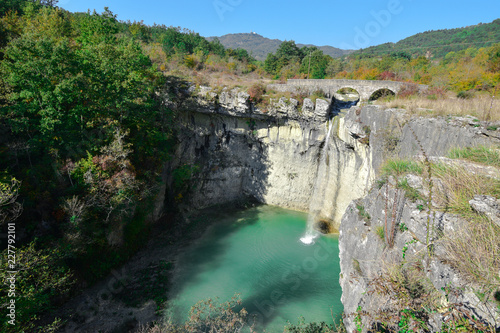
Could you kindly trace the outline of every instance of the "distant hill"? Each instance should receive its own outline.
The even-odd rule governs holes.
[[[500,19],[497,19],[490,23],[480,23],[476,25],[461,28],[437,30],[435,31],[428,31],[411,36],[396,43],[387,43],[371,47],[353,52],[352,55],[380,55],[389,54],[395,52],[405,52],[411,55],[422,55],[434,58],[440,58],[445,56],[448,52],[455,51],[455,52],[472,47],[486,47],[500,42]]]
[[[279,46],[283,41],[276,39],[270,39],[262,36],[256,33],[237,33],[235,34],[229,34],[219,37],[217,37],[226,48],[234,48],[232,49],[240,48],[244,49],[251,53],[257,60],[265,60],[268,53],[274,53],[279,47]],[[351,53],[353,50],[344,50],[329,46],[316,46],[326,54],[336,58]],[[314,46],[311,44],[297,44],[298,47],[309,46]],[[210,41],[216,37],[205,38]]]

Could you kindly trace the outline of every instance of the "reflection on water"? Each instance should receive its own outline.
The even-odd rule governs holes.
[[[170,295],[169,310],[176,320],[185,321],[190,307],[200,300],[218,297],[221,302],[228,301],[235,293],[239,293],[245,308],[268,332],[281,332],[287,321],[297,323],[300,316],[304,317],[306,322],[333,322],[332,315],[339,316],[343,310],[340,302],[338,238],[334,236],[322,236],[316,239],[314,244],[306,246],[299,239],[305,227],[307,215],[270,206],[263,206],[243,211],[223,219],[209,229],[207,234],[190,246],[176,262],[177,269]]]

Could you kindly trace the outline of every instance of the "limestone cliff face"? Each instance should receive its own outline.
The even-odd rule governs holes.
[[[338,116],[329,121],[332,111],[330,101],[319,99],[314,102],[306,98],[301,108],[296,100],[282,98],[273,102],[265,112],[250,103],[248,95],[237,90],[216,92],[208,88],[201,88],[197,96],[178,108],[181,126],[178,130],[179,143],[175,158],[169,167],[172,171],[186,164],[200,167],[191,180],[187,204],[195,209],[252,197],[263,203],[299,210],[307,211],[311,200],[322,200],[321,217],[332,220],[337,228],[342,214],[351,200],[364,194],[374,175],[370,147],[352,135],[348,127],[354,122]],[[323,184],[323,192],[315,198],[313,192],[318,181]],[[333,126],[328,147],[324,147],[329,125]],[[317,180],[319,167],[326,169],[323,179]],[[327,154],[324,164],[320,166],[321,154]]]
[[[474,127],[462,122],[451,123],[443,119],[416,119],[408,121],[402,110],[383,110],[375,106],[350,109],[346,114],[335,115],[330,101],[305,99],[301,107],[297,100],[282,98],[271,102],[265,111],[252,104],[248,94],[237,89],[217,91],[208,87],[201,87],[197,92],[191,93],[191,97],[182,99],[182,104],[174,105],[179,114],[178,147],[174,158],[167,166],[165,176],[172,175],[172,171],[184,165],[196,165],[197,169],[190,181],[189,193],[184,193],[183,204],[196,209],[253,197],[263,203],[299,210],[308,211],[311,199],[322,201],[321,217],[332,221],[332,226],[338,228],[342,216],[350,202],[365,195],[372,185],[380,165],[388,155],[411,156],[420,154],[420,146],[424,146],[428,155],[439,155],[456,146],[463,146],[488,143],[488,137]],[[324,147],[329,126],[333,126],[328,146]],[[320,183],[323,190],[314,196],[314,188]],[[323,164],[320,163],[322,154],[328,154]],[[172,186],[172,178],[165,181]],[[179,194],[171,192],[172,197]],[[323,179],[317,179],[320,173]],[[323,168],[327,172],[319,172]]]
[[[408,302],[418,302],[425,299],[441,310],[426,314],[426,318],[421,317],[427,327],[424,331],[441,332],[443,323],[451,318],[448,309],[452,309],[461,316],[471,315],[481,321],[498,327],[500,315],[495,304],[479,298],[477,290],[447,263],[446,252],[442,240],[462,227],[466,221],[458,215],[435,210],[431,214],[423,208],[426,202],[421,201],[413,202],[406,197],[404,190],[396,189],[396,179],[390,178],[382,187],[372,186],[367,195],[351,202],[347,208],[341,222],[339,239],[341,272],[342,302],[347,316],[344,321],[348,332],[369,330],[376,321],[387,323],[394,320],[391,324],[396,327],[405,302],[395,296],[403,293],[397,288],[408,288]],[[438,163],[458,163],[442,157],[450,148],[457,147],[498,144],[496,134],[468,123],[468,119],[405,119],[404,114],[394,110],[379,112],[368,106],[359,112],[358,133],[365,123],[371,127],[370,139],[372,167],[376,168],[388,155],[403,157],[419,157],[422,147],[431,161]],[[495,218],[499,212],[497,202],[492,198],[479,196],[471,203],[475,209]],[[423,186],[424,180],[416,175],[410,175],[405,177],[409,185],[425,197],[428,193]],[[489,177],[498,177],[498,171],[469,163],[461,166],[474,173],[482,172]],[[383,230],[394,228],[395,236],[391,247]],[[432,245],[432,256],[427,256],[427,241]],[[346,122],[354,117],[351,111],[346,117]],[[439,182],[435,180],[435,186],[439,186]]]

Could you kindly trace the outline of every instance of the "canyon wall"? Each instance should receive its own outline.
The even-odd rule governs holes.
[[[264,112],[250,103],[248,95],[237,90],[216,93],[208,88],[202,88],[191,100],[178,108],[181,126],[178,130],[179,143],[174,160],[169,164],[170,172],[185,165],[197,166],[191,180],[189,192],[184,195],[184,205],[197,209],[209,206],[253,198],[262,203],[308,212],[310,200],[322,200],[321,217],[330,221],[333,228],[338,228],[342,214],[351,200],[364,194],[375,174],[367,138],[365,143],[349,131],[349,125],[358,131],[358,124],[339,116],[329,119],[334,111],[330,101],[318,99],[314,102],[306,98],[302,106],[298,106],[298,101],[284,98],[273,101]],[[318,197],[314,197],[314,188],[318,180],[326,190]],[[328,147],[324,147],[329,125],[333,126]],[[318,168],[326,168],[324,179],[317,180]],[[327,154],[324,164],[320,166],[321,154]],[[361,132],[360,137],[366,137],[367,133]],[[173,198],[178,194],[172,193]]]
[[[380,187],[375,186],[380,167],[388,157],[421,158],[423,154],[434,160],[446,154],[450,148],[499,144],[498,132],[488,129],[472,117],[425,118],[410,116],[403,110],[386,109],[376,106],[353,107],[339,114],[329,100],[305,100],[300,107],[298,100],[282,98],[272,101],[263,109],[252,104],[247,94],[236,89],[217,91],[207,87],[190,93],[181,105],[176,105],[180,126],[177,130],[179,142],[175,157],[166,167],[168,188],[175,188],[172,175],[184,166],[196,166],[184,195],[173,190],[169,195],[170,199],[178,201],[180,207],[196,209],[253,198],[263,203],[307,212],[311,200],[321,201],[321,218],[327,219],[333,229],[339,229],[342,300],[347,316],[344,321],[349,332],[355,330],[368,331],[373,323],[369,314],[385,308],[389,314],[395,300],[369,291],[373,281],[389,267],[398,267],[418,257],[429,286],[438,293],[436,297],[444,304],[464,304],[474,317],[494,325],[500,322],[498,312],[480,298],[452,268],[443,257],[433,256],[423,260],[420,256],[426,251],[428,214],[422,211],[421,206],[404,198],[404,191],[398,191],[391,181]],[[433,215],[432,224],[440,235],[463,225],[463,221],[454,214],[439,212]],[[394,245],[388,248],[376,233],[376,229],[382,227],[387,219],[407,228],[395,235]],[[445,320],[445,315],[437,313],[426,319],[429,331],[439,331]],[[324,148],[329,125],[333,126],[328,146]],[[325,191],[314,194],[314,188],[319,181]],[[463,291],[451,296],[447,288]],[[417,186],[422,183],[422,179],[409,179]],[[433,250],[442,252],[437,242]],[[326,172],[317,172],[324,167]],[[325,175],[318,180],[318,174]]]

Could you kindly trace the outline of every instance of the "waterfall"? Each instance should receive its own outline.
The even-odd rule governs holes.
[[[320,159],[317,174],[309,205],[309,213],[307,221],[306,231],[303,237],[299,238],[301,242],[308,245],[314,243],[314,239],[319,236],[319,232],[313,228],[316,223],[323,205],[323,201],[326,185],[325,177],[327,173],[328,165],[327,158],[328,160],[328,150],[329,142],[333,125],[333,121],[328,121],[328,129],[323,148],[320,153]]]

